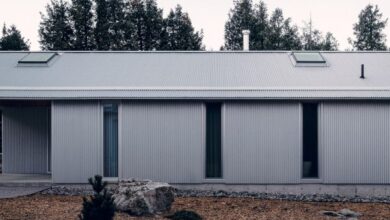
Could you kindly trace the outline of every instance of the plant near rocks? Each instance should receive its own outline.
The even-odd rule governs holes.
[[[92,186],[94,193],[89,199],[87,197],[83,197],[83,208],[79,217],[82,220],[110,220],[114,218],[116,208],[111,194],[106,190],[107,182],[102,182],[102,176],[98,175],[95,175],[94,178],[89,178],[88,181]]]
[[[167,218],[174,220],[200,220],[203,218],[200,215],[193,211],[181,210],[176,212],[172,215],[171,216],[167,216]]]

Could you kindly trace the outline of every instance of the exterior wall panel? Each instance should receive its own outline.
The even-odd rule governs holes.
[[[322,105],[321,132],[321,141],[323,156],[324,183],[355,184],[390,184],[390,104],[386,103],[338,103],[325,103]]]
[[[11,107],[3,109],[3,173],[24,174],[44,174],[48,172],[48,152],[49,108],[39,107]]]
[[[299,183],[301,175],[301,153],[302,149],[301,144],[301,112],[299,103],[238,103],[225,103],[223,112],[224,124],[223,138],[224,178],[226,183],[237,184],[266,184]]]
[[[101,105],[97,102],[53,102],[52,107],[52,169],[52,178],[54,183],[83,183],[87,182],[87,178],[98,174],[102,175],[103,163],[103,118]]]
[[[122,104],[121,115],[121,134],[120,155],[122,178],[132,178],[130,177],[151,179],[155,181],[164,181],[172,183],[199,183],[204,179],[205,171],[205,108],[203,104],[199,103],[181,103],[177,102],[167,103],[157,103],[129,102]]]

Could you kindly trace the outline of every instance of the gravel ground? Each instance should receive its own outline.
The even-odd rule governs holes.
[[[273,200],[269,200],[250,198],[237,198],[219,197],[215,198],[209,197],[183,197],[175,199],[171,212],[164,214],[167,215],[179,210],[192,210],[197,212],[205,219],[221,219],[225,220],[236,219],[302,219],[333,219],[337,220],[337,218],[326,217],[321,215],[320,211],[325,210],[336,211],[345,208],[364,214],[359,219],[365,220],[366,219],[374,220],[379,219],[389,219],[390,215],[390,204],[366,203],[326,202],[304,202]],[[22,197],[10,199],[0,199],[0,218],[5,220],[12,219],[76,219],[81,210],[82,196],[63,196],[41,195],[33,195],[35,196]],[[117,213],[115,219],[137,219],[124,213]],[[163,219],[164,215],[161,215],[142,219]]]
[[[49,187],[29,187],[26,186],[22,187],[0,187],[0,199],[7,198],[12,198],[20,196],[24,196],[34,194],[44,190],[48,188]]]
[[[210,191],[188,190],[177,190],[176,193],[178,197],[220,197],[243,198],[247,198],[268,199],[275,200],[273,199],[293,201],[318,202],[339,202],[378,203],[390,203],[390,197],[363,197],[359,196],[349,197],[335,195],[323,194],[307,194],[299,195],[289,194],[267,193],[234,192],[218,191]],[[87,185],[56,185],[40,193],[46,195],[68,195],[66,196],[87,195],[92,194],[92,190],[91,186]],[[115,185],[111,185],[108,187],[114,188],[117,186]]]

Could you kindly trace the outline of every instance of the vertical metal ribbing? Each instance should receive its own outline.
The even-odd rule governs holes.
[[[48,166],[48,134],[49,134],[48,119],[49,109],[45,107],[10,107],[8,108],[4,108],[3,113],[3,163],[4,173],[29,174],[46,174]]]
[[[88,178],[98,174],[102,175],[103,161],[103,112],[99,101],[55,101],[52,105],[52,150],[53,154],[52,163],[52,178],[54,183],[86,183]]]
[[[323,138],[321,140],[323,148],[324,160],[324,182],[332,184],[390,184],[390,162],[389,158],[390,154],[390,103],[370,102],[353,102],[347,103],[333,102],[335,103],[323,102],[322,123]]]

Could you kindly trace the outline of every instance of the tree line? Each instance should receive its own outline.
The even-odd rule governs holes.
[[[202,31],[195,31],[188,13],[184,12],[180,5],[170,11],[164,19],[162,9],[158,7],[156,0],[70,0],[70,2],[63,0],[52,0],[46,7],[46,13],[41,13],[41,22],[39,28],[41,50],[138,50],[142,51],[153,50],[204,50]],[[225,43],[220,50],[242,50],[242,30],[250,30],[250,50],[338,50],[338,42],[332,33],[328,32],[324,33],[315,28],[311,19],[307,22],[301,28],[294,24],[291,18],[285,18],[282,9],[278,8],[269,13],[267,6],[262,0],[255,4],[250,0],[235,0],[234,7],[230,10],[228,19],[225,25]],[[384,18],[377,5],[368,4],[360,13],[357,22],[353,25],[354,37],[347,39],[354,50],[387,50],[386,39],[384,32],[388,19]],[[4,25],[0,41],[0,50],[29,50],[29,42],[23,38],[19,30],[13,24],[9,27]]]
[[[46,6],[46,15],[41,13],[42,20],[39,29],[40,43],[43,50],[202,50],[204,47],[202,43],[203,36],[202,32],[196,32],[187,13],[183,11],[180,5],[170,12],[168,16],[164,19],[162,9],[158,8],[157,4],[155,0],[72,0],[70,4],[62,0],[52,0],[50,4]]]

